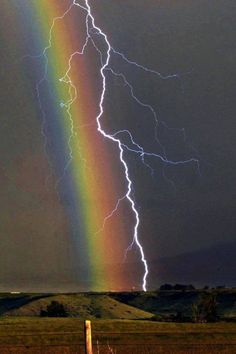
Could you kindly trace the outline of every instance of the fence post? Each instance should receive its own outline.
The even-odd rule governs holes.
[[[89,320],[85,320],[84,326],[85,334],[85,353],[88,354],[93,354],[92,347],[92,342],[91,325],[91,321]]]

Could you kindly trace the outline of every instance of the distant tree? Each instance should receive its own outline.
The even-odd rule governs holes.
[[[195,322],[215,322],[218,318],[217,313],[217,309],[216,294],[212,293],[208,293],[204,292],[206,293],[201,294],[197,302],[192,305],[192,320]]]
[[[195,287],[191,284],[186,285],[182,284],[175,284],[173,287],[174,290],[181,291],[185,291],[189,290],[187,291],[195,290]]]
[[[186,285],[180,284],[175,284],[173,288],[174,290],[181,291],[186,290]]]
[[[186,290],[193,291],[191,290],[195,290],[195,287],[191,284],[190,284],[186,286]]]
[[[42,317],[68,317],[68,314],[63,304],[62,304],[57,301],[51,301],[51,303],[47,306],[46,310],[41,310],[40,315]]]
[[[160,286],[160,290],[162,291],[166,291],[173,290],[173,286],[170,284],[164,284]]]

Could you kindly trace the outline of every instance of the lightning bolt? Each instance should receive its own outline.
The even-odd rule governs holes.
[[[23,60],[28,58],[35,59],[44,58],[45,62],[43,75],[40,80],[36,84],[36,95],[39,103],[39,107],[42,116],[41,133],[43,137],[44,141],[44,150],[47,157],[48,162],[51,168],[51,174],[46,178],[46,187],[49,179],[53,174],[53,169],[49,155],[47,151],[48,144],[46,124],[47,120],[46,114],[42,102],[40,92],[42,84],[49,81],[47,77],[48,73],[48,66],[49,62],[47,52],[51,49],[52,45],[52,36],[54,27],[57,22],[64,19],[66,15],[70,12],[74,5],[73,2],[66,11],[60,16],[54,18],[51,26],[49,31],[48,44],[44,49],[43,52],[37,55],[25,55],[20,59]],[[69,111],[71,105],[68,106],[69,101],[67,105],[61,102],[60,105],[63,109],[64,106],[68,108],[67,112],[70,116]],[[72,151],[70,148],[70,143],[72,136],[70,136],[69,141],[69,154],[71,159],[72,155]],[[73,121],[71,118],[71,125],[72,135],[74,134],[73,129]],[[73,104],[74,100],[73,102],[71,104]],[[57,186],[57,181],[56,184]]]
[[[81,51],[77,51],[72,54],[69,59],[68,65],[68,69],[63,77],[58,80],[68,85],[69,87],[69,98],[67,102],[65,103],[61,103],[61,107],[63,108],[65,107],[69,119],[70,125],[70,135],[68,139],[69,155],[69,157],[66,164],[64,168],[64,171],[61,177],[56,181],[56,187],[55,185],[56,189],[60,183],[65,176],[67,170],[69,166],[73,159],[73,150],[71,144],[73,138],[76,134],[74,130],[74,123],[73,118],[71,112],[71,108],[74,102],[77,100],[78,96],[77,88],[76,87],[72,81],[69,75],[73,58],[77,55],[83,55],[88,44],[89,37],[86,37],[86,38]],[[80,157],[86,166],[86,161],[80,153]]]
[[[138,230],[140,223],[139,213],[136,208],[135,202],[132,197],[132,181],[129,174],[129,169],[127,164],[124,158],[124,148],[122,143],[120,139],[105,132],[102,127],[101,120],[102,115],[103,117],[104,109],[103,105],[105,100],[106,88],[106,77],[105,72],[109,65],[110,61],[112,48],[109,41],[107,36],[95,23],[95,19],[92,14],[91,8],[88,0],[85,0],[85,7],[75,1],[72,2],[78,6],[86,10],[88,15],[91,22],[92,27],[104,40],[107,46],[105,58],[104,62],[100,70],[100,72],[102,79],[102,90],[99,105],[100,109],[99,113],[96,118],[98,132],[105,138],[117,144],[119,149],[119,155],[122,166],[123,165],[125,176],[127,183],[127,189],[126,198],[130,204],[135,217],[134,233],[133,238],[140,252],[142,262],[144,266],[143,284],[142,285],[144,291],[148,290],[147,289],[147,285],[148,265],[145,256],[143,248],[139,240],[138,234]]]
[[[175,79],[179,79],[182,74],[178,74],[163,75],[157,71],[146,67],[128,58],[123,54],[113,48],[106,33],[99,27],[98,27],[90,5],[89,0],[73,0],[67,10],[60,16],[53,19],[49,32],[48,44],[40,55],[29,57],[44,57],[45,63],[45,68],[43,76],[37,84],[36,89],[39,104],[42,114],[42,133],[45,138],[45,151],[47,146],[47,135],[45,130],[46,120],[46,114],[44,110],[40,95],[40,89],[42,85],[47,79],[49,59],[46,53],[52,48],[52,36],[55,24],[65,18],[75,6],[85,12],[86,18],[86,37],[82,49],[72,53],[68,61],[68,66],[63,76],[58,80],[68,86],[68,101],[60,103],[61,108],[66,110],[70,124],[70,135],[68,140],[69,156],[62,175],[56,183],[56,188],[63,178],[73,158],[73,150],[71,144],[72,140],[76,134],[74,128],[74,123],[71,111],[72,106],[78,97],[77,89],[70,76],[70,72],[72,67],[72,62],[75,56],[84,54],[90,41],[100,56],[100,74],[102,85],[99,101],[99,112],[95,119],[96,123],[97,131],[103,138],[110,141],[117,146],[121,165],[123,167],[124,177],[126,181],[126,191],[124,195],[118,199],[113,210],[105,217],[102,227],[98,232],[103,230],[107,221],[117,212],[122,201],[127,200],[133,213],[135,220],[133,231],[132,241],[125,252],[125,256],[135,245],[139,251],[144,270],[142,281],[142,287],[145,292],[147,290],[148,264],[145,256],[144,249],[140,241],[139,234],[140,218],[134,197],[134,186],[125,157],[125,151],[131,152],[140,158],[145,167],[151,171],[151,175],[154,176],[154,170],[151,165],[146,162],[145,158],[150,158],[159,159],[163,164],[163,171],[166,165],[177,165],[193,163],[197,165],[198,170],[200,173],[199,161],[196,157],[178,161],[175,161],[168,157],[164,147],[158,138],[157,129],[160,124],[167,129],[179,131],[183,136],[185,142],[186,134],[184,128],[177,129],[168,127],[166,123],[158,120],[158,115],[154,108],[149,103],[145,102],[136,95],[135,89],[122,72],[118,72],[112,68],[111,61],[112,55],[119,57],[131,66],[157,76],[162,80]],[[104,112],[104,104],[107,92],[107,74],[110,74],[121,79],[133,100],[139,105],[151,113],[154,120],[154,124],[155,140],[161,149],[161,153],[156,153],[151,151],[147,151],[140,143],[135,140],[132,134],[129,130],[125,129],[110,133],[104,130],[102,124],[102,119]],[[96,41],[95,37],[105,44],[105,49],[100,50],[99,45]],[[128,142],[124,143],[122,137],[128,138]],[[163,176],[170,182],[166,177],[164,171]],[[186,72],[184,75],[190,74]]]

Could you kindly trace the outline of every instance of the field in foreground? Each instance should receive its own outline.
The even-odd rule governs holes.
[[[94,354],[113,353],[129,353],[146,354],[163,353],[167,354],[194,353],[206,354],[210,353],[236,353],[236,323],[197,324],[177,323],[161,323],[149,321],[105,320],[92,320]],[[75,318],[12,318],[2,318],[0,321],[0,353],[5,354],[12,353],[16,354],[30,353],[35,354],[42,353],[51,354],[84,353],[83,321]]]

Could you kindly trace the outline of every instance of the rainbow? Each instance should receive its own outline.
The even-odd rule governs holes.
[[[104,219],[114,208],[118,199],[125,194],[125,183],[119,163],[117,147],[110,141],[105,140],[97,131],[96,118],[98,111],[99,92],[102,83],[98,66],[99,58],[95,49],[90,44],[83,55],[74,55],[68,66],[72,53],[82,49],[85,39],[85,14],[81,9],[73,8],[62,18],[70,3],[64,0],[39,0],[41,1],[22,2],[21,13],[21,23],[31,20],[32,57],[27,59],[24,70],[30,70],[29,63],[38,70],[37,79],[33,81],[32,86],[37,97],[35,86],[38,82],[39,99],[35,101],[40,117],[43,121],[43,129],[47,138],[47,150],[51,158],[53,171],[55,175],[55,184],[59,192],[61,201],[70,224],[70,236],[73,240],[78,263],[82,272],[78,275],[78,283],[88,282],[82,288],[95,291],[107,290],[130,289],[130,277],[123,264],[124,252],[131,240],[132,235],[129,226],[132,216],[125,201],[120,204],[119,211],[104,225]],[[101,121],[105,130],[106,126],[108,120],[105,114]],[[42,53],[46,49],[47,60],[42,55],[33,57],[35,53]],[[52,29],[53,19],[57,19]],[[69,78],[74,85],[68,84]],[[69,76],[65,75],[68,69]],[[83,277],[86,272],[86,281]]]

